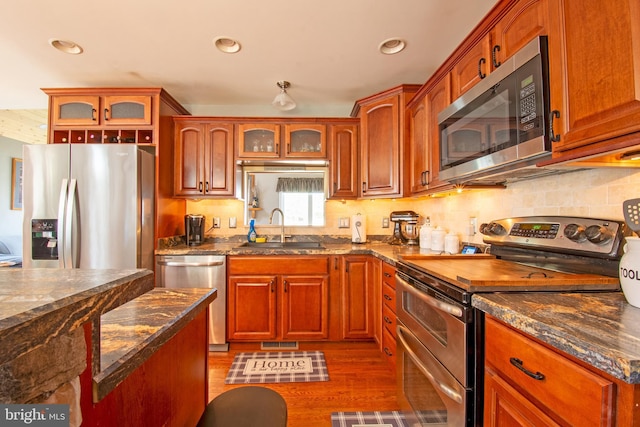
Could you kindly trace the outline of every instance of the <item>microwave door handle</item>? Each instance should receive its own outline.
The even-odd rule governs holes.
[[[396,280],[400,282],[404,289],[411,294],[434,308],[460,318],[463,316],[463,312],[461,308],[451,304],[441,301],[426,294],[418,290],[412,286],[406,281],[397,275],[396,276]]]
[[[410,332],[405,326],[397,325],[397,337],[403,349],[408,355],[424,375],[447,396],[454,401],[459,404],[463,402],[462,396],[450,387],[437,380],[429,371],[419,359],[419,358],[409,346],[403,335],[404,334],[410,334]]]
[[[65,256],[64,252],[65,238],[65,210],[68,194],[68,179],[63,179],[61,183],[61,188],[59,197],[58,214],[57,233],[58,259],[58,264],[59,268],[65,268]]]

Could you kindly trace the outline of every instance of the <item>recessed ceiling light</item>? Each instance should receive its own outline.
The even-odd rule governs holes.
[[[74,54],[79,54],[83,52],[83,48],[74,42],[64,40],[54,39],[50,39],[49,44],[55,48],[65,53]]]
[[[214,40],[215,45],[221,52],[228,53],[237,53],[241,48],[240,43],[233,39],[226,37],[219,37]]]
[[[379,50],[382,54],[389,55],[395,54],[401,51],[406,47],[406,43],[404,40],[397,38],[392,38],[384,41],[379,45]]]

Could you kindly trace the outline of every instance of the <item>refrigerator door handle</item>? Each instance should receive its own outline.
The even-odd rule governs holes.
[[[77,268],[77,263],[73,256],[73,237],[73,222],[75,211],[74,212],[75,204],[75,200],[77,196],[77,181],[74,179],[70,179],[67,196],[64,235],[64,260],[65,268]]]
[[[65,208],[67,200],[68,190],[68,179],[63,179],[62,181],[59,199],[57,233],[58,239],[57,243],[58,247],[58,264],[60,268],[65,268],[65,262],[64,245],[66,241],[64,232],[65,230]]]

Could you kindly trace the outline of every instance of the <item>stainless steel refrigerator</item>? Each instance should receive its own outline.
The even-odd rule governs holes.
[[[107,269],[154,268],[154,156],[133,145],[69,144],[49,144],[45,145],[23,145],[23,268],[68,268]]]

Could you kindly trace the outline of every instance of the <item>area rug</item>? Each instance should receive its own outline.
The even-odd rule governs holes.
[[[319,351],[298,351],[294,352],[250,352],[237,354],[234,359],[225,381],[226,384],[267,383],[308,382],[328,381],[329,379],[323,352]]]
[[[335,412],[331,414],[331,427],[351,427],[366,426],[371,427],[375,426],[380,427],[409,427],[405,420],[405,419],[401,412],[397,411],[381,412],[375,411],[373,412]]]

